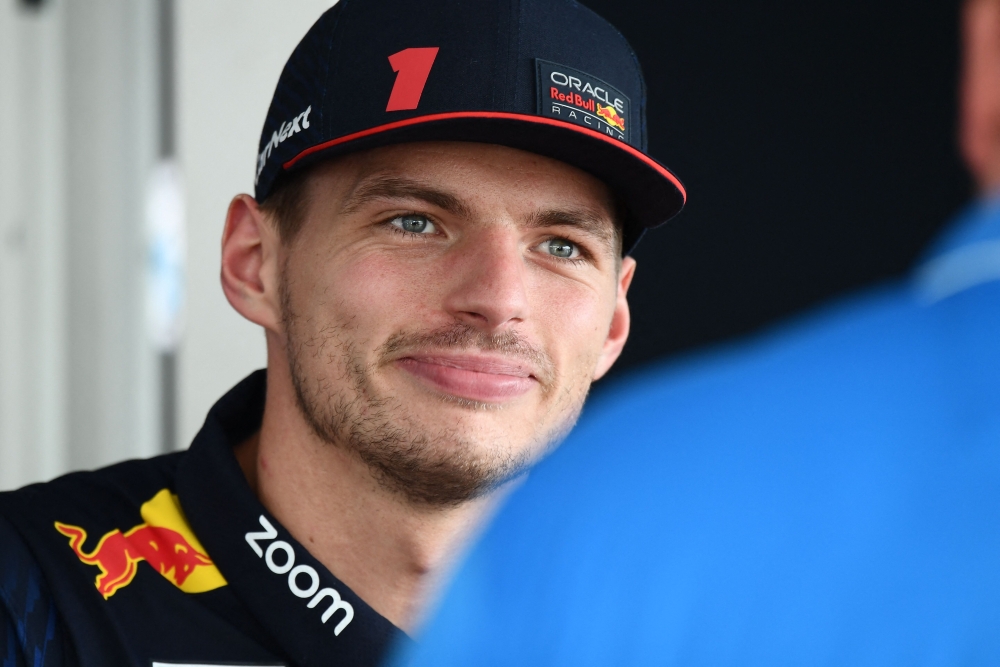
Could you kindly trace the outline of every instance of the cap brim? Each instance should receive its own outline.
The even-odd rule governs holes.
[[[683,208],[686,200],[686,190],[678,178],[655,160],[629,145],[594,130],[545,117],[501,112],[454,112],[416,117],[379,126],[324,142],[304,150],[283,164],[285,170],[290,171],[323,159],[380,146],[417,141],[469,141],[503,145],[547,156],[577,167],[595,176],[608,185],[628,209],[623,240],[623,254],[630,252],[645,230],[666,222]]]

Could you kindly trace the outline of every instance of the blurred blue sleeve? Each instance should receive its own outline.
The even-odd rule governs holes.
[[[0,664],[4,667],[62,667],[67,665],[61,626],[52,596],[37,564],[20,536],[7,521],[0,517]]]
[[[24,667],[23,657],[17,639],[16,631],[13,623],[4,608],[0,606],[0,655],[3,667]]]

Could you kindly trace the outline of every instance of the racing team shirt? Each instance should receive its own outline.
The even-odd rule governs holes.
[[[261,428],[266,382],[265,371],[258,371],[241,382],[215,405],[189,450],[145,460],[125,462],[99,471],[69,474],[56,480],[0,494],[0,663],[3,667],[129,665],[145,667],[218,664],[237,665],[376,665],[391,642],[405,635],[338,580],[270,515],[249,487],[231,449]]]

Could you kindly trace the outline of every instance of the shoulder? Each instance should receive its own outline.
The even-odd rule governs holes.
[[[88,533],[99,536],[123,526],[132,526],[140,520],[142,506],[161,493],[172,490],[176,468],[185,453],[177,453],[144,460],[128,461],[95,471],[72,473],[48,482],[30,485],[14,491],[0,493],[0,517],[19,534],[44,572],[52,575],[79,567],[74,551],[66,546],[74,533],[84,542]]]
[[[85,506],[95,511],[108,510],[123,506],[135,506],[148,499],[149,490],[168,487],[172,484],[178,464],[186,453],[181,452],[146,459],[126,461],[94,471],[74,472],[44,483],[33,484],[14,491],[0,493],[0,515],[6,514],[10,519],[12,514],[34,514],[36,509],[47,508],[70,508],[81,509]]]
[[[622,512],[630,521],[608,521],[613,529],[644,531],[645,517],[633,509],[638,506],[700,506],[707,511],[724,506],[735,515],[749,502],[764,503],[772,496],[797,497],[796,485],[811,486],[809,495],[818,505],[832,498],[847,498],[852,483],[864,486],[868,502],[890,502],[889,489],[924,483],[947,472],[952,480],[987,484],[1000,435],[994,397],[1000,394],[1000,350],[994,343],[1000,332],[1000,283],[932,304],[923,303],[907,283],[896,283],[853,296],[746,341],[625,378],[596,397],[562,447],[535,468],[507,511],[515,528],[518,520],[558,522],[571,515],[587,520],[600,513]],[[540,502],[552,510],[532,519]],[[983,465],[962,468],[974,459]]]
[[[101,536],[116,532],[120,526],[131,526],[142,520],[142,510],[155,498],[172,489],[176,469],[184,452],[142,460],[128,461],[95,471],[72,473],[53,480],[0,494],[0,625],[4,625],[0,654],[15,655],[19,650],[25,657],[25,664],[54,665],[74,664],[67,630],[60,613],[76,619],[75,614],[90,613],[80,601],[91,598],[95,580],[87,564],[82,562],[84,543],[100,545]]]
[[[1000,283],[937,303],[926,303],[908,281],[888,284],[847,298],[745,340],[641,372],[596,393],[569,442],[578,448],[601,448],[599,441],[612,431],[627,442],[695,439],[738,440],[746,444],[783,437],[838,438],[862,429],[871,436],[886,436],[885,429],[910,432],[953,418],[957,393],[966,391],[981,396],[991,388],[1000,391],[1000,348],[991,342],[1000,331]]]

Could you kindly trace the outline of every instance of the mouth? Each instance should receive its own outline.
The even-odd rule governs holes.
[[[502,403],[525,394],[537,386],[538,382],[529,364],[507,357],[477,354],[420,354],[400,358],[393,363],[423,384],[437,391],[454,397],[482,403]]]

